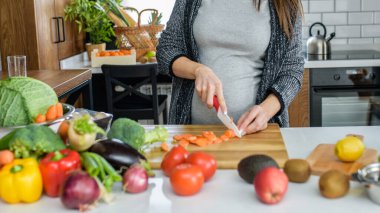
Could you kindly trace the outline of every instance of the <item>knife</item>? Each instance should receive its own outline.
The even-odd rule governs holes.
[[[221,109],[220,108],[219,103],[216,96],[214,96],[213,99],[213,105],[215,109],[217,112],[217,116],[224,125],[229,129],[233,130],[236,136],[238,136],[240,139],[242,136],[241,131],[239,131],[239,130],[233,121],[228,115],[227,113],[223,113]]]

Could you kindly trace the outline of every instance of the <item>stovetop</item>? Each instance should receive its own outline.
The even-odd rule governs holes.
[[[331,60],[355,60],[376,59],[380,59],[380,51],[370,50],[341,50],[337,51],[332,51],[330,55],[310,55],[306,53],[304,53],[304,57],[309,61]]]

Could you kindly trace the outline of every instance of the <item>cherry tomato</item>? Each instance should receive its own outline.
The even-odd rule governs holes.
[[[204,176],[205,181],[208,181],[214,175],[216,171],[217,165],[216,161],[214,157],[206,153],[202,152],[194,152],[189,155],[190,156],[186,159],[186,163],[188,163],[199,166],[201,169]]]
[[[165,155],[161,163],[161,168],[166,176],[170,176],[171,171],[178,165],[185,162],[186,158],[187,158],[189,153],[188,152],[183,146],[175,146]]]
[[[199,192],[202,187],[204,182],[204,178],[203,174],[201,170],[198,166],[190,164],[185,163],[179,165],[174,168],[170,176],[170,182],[174,192],[179,195],[186,196],[192,195],[197,193],[198,192]]]

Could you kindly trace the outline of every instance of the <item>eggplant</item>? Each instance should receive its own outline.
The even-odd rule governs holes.
[[[146,157],[136,150],[136,149],[120,140],[116,139],[104,139],[97,142],[88,149],[88,151],[99,154],[107,161],[111,164],[114,169],[122,172],[128,168],[134,163],[138,163],[142,160],[147,161]]]

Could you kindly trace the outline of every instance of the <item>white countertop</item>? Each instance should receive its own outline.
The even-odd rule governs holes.
[[[304,68],[320,68],[343,67],[367,67],[380,66],[380,59],[352,59],[348,60],[333,60],[311,61],[305,60]],[[99,67],[91,67],[91,63],[88,59],[86,51],[84,53],[73,56],[63,60],[61,60],[60,65],[60,69],[91,69],[93,74],[98,74],[102,73],[101,68]],[[378,45],[336,45],[331,48],[334,50],[375,50],[380,51],[380,46]]]
[[[97,207],[89,212],[106,212],[161,213],[205,213],[216,212],[220,213],[235,212],[243,213],[262,212],[342,212],[346,213],[371,212],[377,212],[380,207],[369,200],[362,185],[351,181],[351,189],[345,197],[336,199],[325,199],[318,193],[318,176],[312,176],[306,184],[289,183],[287,194],[279,204],[270,206],[261,203],[256,197],[253,186],[243,181],[238,175],[237,170],[218,170],[213,178],[203,186],[202,190],[198,194],[188,197],[177,196],[172,191],[168,178],[163,176],[160,171],[156,171],[156,177],[149,179],[149,188],[146,192],[134,195],[121,192],[121,185],[115,185],[114,192],[117,198],[111,205],[99,203]],[[366,146],[380,150],[380,143],[379,138],[380,126],[370,127],[326,127],[304,128],[285,128],[281,130],[290,158],[306,158],[317,144],[324,143],[334,143],[347,134],[352,133],[364,135]],[[40,213],[48,209],[54,212],[71,212],[62,206],[59,199],[54,199],[44,196],[41,200],[33,204],[27,204],[7,205],[0,201],[0,213],[9,213]]]

